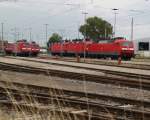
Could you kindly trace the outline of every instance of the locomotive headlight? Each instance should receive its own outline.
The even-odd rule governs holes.
[[[134,50],[134,48],[130,48],[130,50]]]
[[[27,50],[31,50],[31,48],[27,48]]]
[[[134,48],[122,48],[122,50],[134,50]]]
[[[122,48],[122,50],[128,50],[128,48]]]
[[[22,48],[22,50],[26,50],[28,48]]]

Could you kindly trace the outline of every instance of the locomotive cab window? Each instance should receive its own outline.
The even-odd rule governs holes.
[[[139,51],[149,51],[149,42],[139,42]]]
[[[122,46],[127,47],[131,45],[131,42],[124,42],[123,41]]]

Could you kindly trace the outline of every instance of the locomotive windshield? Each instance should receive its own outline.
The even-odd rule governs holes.
[[[128,47],[132,46],[132,42],[124,42],[123,41],[122,46],[127,47]]]
[[[30,46],[29,45],[29,43],[24,43],[23,45],[26,47]]]

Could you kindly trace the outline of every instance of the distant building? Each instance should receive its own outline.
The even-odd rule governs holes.
[[[150,57],[150,38],[142,38],[140,39],[134,40],[135,52],[135,54],[137,54],[141,56],[142,57]]]

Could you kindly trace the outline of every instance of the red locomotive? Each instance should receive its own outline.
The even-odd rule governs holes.
[[[6,44],[4,48],[6,49],[4,49],[6,54],[10,54],[22,56],[27,56],[31,55],[32,57],[32,55],[37,56],[40,51],[40,49],[39,45],[38,45],[34,42],[29,43],[25,40],[19,40],[15,43],[10,43]]]
[[[66,41],[62,43],[55,43],[51,44],[50,48],[48,49],[50,50],[52,55],[56,55],[71,56],[78,56],[76,55],[83,57],[85,55],[86,57],[103,58],[109,57],[113,59],[118,59],[120,57],[124,59],[128,59],[128,60],[134,57],[134,49],[133,42],[131,41],[126,40],[125,38],[120,37],[109,40],[101,41],[98,43],[93,42],[89,40],[84,41],[86,42],[80,41]]]
[[[40,51],[40,47],[36,42],[32,41],[30,44],[31,50],[31,54],[30,52],[31,56],[37,56],[38,55]]]

